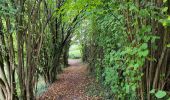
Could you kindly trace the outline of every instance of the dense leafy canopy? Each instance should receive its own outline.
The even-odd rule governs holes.
[[[24,100],[31,100],[36,98],[39,91],[39,85],[41,85],[41,80],[43,80],[46,88],[57,80],[57,75],[61,73],[64,67],[68,66],[69,51],[71,44],[77,44],[81,45],[79,49],[81,49],[82,60],[88,63],[90,71],[95,75],[96,79],[107,92],[107,96],[103,99],[130,100],[141,100],[168,99],[168,94],[170,84],[169,80],[170,74],[170,27],[170,0],[0,0],[0,94],[0,98],[11,100],[19,99]]]

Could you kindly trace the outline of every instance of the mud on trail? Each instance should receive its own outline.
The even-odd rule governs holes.
[[[87,65],[80,63],[80,60],[69,60],[70,67],[64,69],[63,73],[58,76],[58,80],[49,87],[47,91],[43,93],[43,95],[38,99],[41,100],[101,100],[101,98],[93,96],[88,96],[86,92],[88,86],[94,82],[94,79],[90,77],[89,76],[87,68]]]

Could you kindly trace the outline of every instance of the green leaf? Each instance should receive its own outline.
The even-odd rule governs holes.
[[[167,23],[165,21],[161,24],[163,24],[163,26],[167,26]]]
[[[168,44],[167,47],[170,48],[170,44]]]
[[[149,92],[152,94],[156,93],[155,92],[155,89],[153,89]]]
[[[156,97],[160,99],[165,97],[167,93],[164,91],[159,90],[155,95]]]
[[[168,0],[163,0],[164,3],[168,2],[166,1]]]
[[[143,43],[141,46],[141,49],[147,49],[148,46],[147,43]]]
[[[142,8],[139,12],[139,15],[143,16],[141,17],[146,17],[150,15],[148,11],[149,10],[143,9]]]
[[[168,8],[169,7],[164,7],[162,10],[162,12],[167,12]]]
[[[125,87],[126,89],[126,93],[129,93],[130,92],[130,88],[129,85],[127,85]]]
[[[143,53],[143,56],[146,57],[149,53],[148,49],[147,51],[146,49]]]
[[[169,15],[167,19],[170,20],[170,16]]]

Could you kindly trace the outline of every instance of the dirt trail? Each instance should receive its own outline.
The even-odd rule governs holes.
[[[87,88],[89,84],[93,83],[94,79],[88,77],[87,65],[83,64],[81,64],[79,60],[69,60],[69,63],[71,66],[65,69],[63,73],[58,76],[58,80],[48,88],[48,90],[41,96],[39,100],[101,100],[97,97],[91,97],[87,96],[86,92],[86,88]]]

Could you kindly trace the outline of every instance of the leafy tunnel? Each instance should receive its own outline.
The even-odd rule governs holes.
[[[27,100],[33,100],[37,98],[40,86],[45,88],[46,88],[58,81],[58,75],[62,74],[64,69],[69,66],[68,59],[81,59],[83,63],[87,63],[90,74],[89,76],[93,77],[99,83],[106,95],[102,97],[102,100],[169,100],[170,94],[170,14],[170,0],[0,0],[0,100]]]

